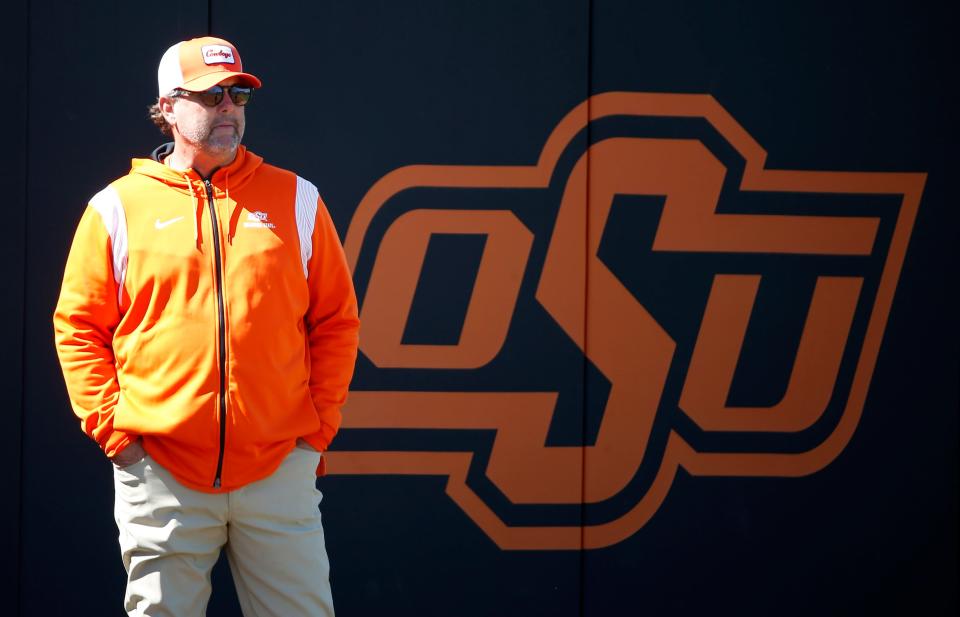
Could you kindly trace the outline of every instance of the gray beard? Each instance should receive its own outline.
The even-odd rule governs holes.
[[[214,156],[218,156],[235,153],[242,139],[242,134],[240,130],[235,130],[229,137],[225,136],[220,136],[216,138],[211,137],[212,128],[204,134],[198,136],[181,133],[181,136],[194,147],[201,151]]]

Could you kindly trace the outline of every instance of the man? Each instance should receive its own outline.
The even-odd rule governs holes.
[[[292,173],[269,165],[240,145],[245,125],[245,107],[261,80],[243,70],[238,50],[225,40],[207,37],[177,43],[163,55],[158,71],[159,97],[151,115],[174,140],[154,151],[152,159],[133,159],[131,171],[92,198],[77,228],[54,317],[57,347],[73,409],[86,430],[114,464],[115,514],[127,580],[125,608],[129,615],[203,615],[210,593],[210,571],[225,546],[244,615],[250,616],[333,615],[316,477],[323,470],[322,456],[337,430],[356,356],[359,327],[356,298],[343,251],[329,215],[314,186]]]

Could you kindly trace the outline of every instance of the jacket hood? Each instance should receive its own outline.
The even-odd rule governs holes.
[[[193,183],[204,180],[197,172],[191,169],[185,171],[173,170],[162,161],[173,152],[174,146],[173,142],[168,142],[155,148],[149,158],[132,158],[130,173],[149,177],[162,182],[173,188],[190,193]],[[258,167],[263,163],[263,159],[240,145],[238,148],[236,157],[232,163],[224,167],[216,169],[210,178],[212,185],[219,186],[228,185],[231,190],[240,189],[251,178]]]

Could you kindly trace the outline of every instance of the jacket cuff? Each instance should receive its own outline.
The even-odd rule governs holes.
[[[300,437],[323,455],[321,457],[315,473],[320,477],[326,475],[326,452],[337,430],[326,424],[322,424],[321,430],[309,435]]]
[[[328,449],[329,445],[332,440],[332,432],[327,429],[326,425],[318,432],[300,437],[319,452],[324,452]]]
[[[122,431],[115,430],[110,435],[105,442],[100,445],[107,457],[112,459],[119,454],[125,449],[139,438],[139,435],[129,434]]]

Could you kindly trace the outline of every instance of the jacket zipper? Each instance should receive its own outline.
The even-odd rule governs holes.
[[[219,452],[215,478],[213,484],[213,488],[220,488],[225,447],[226,415],[227,411],[226,402],[226,341],[222,267],[218,219],[215,208],[213,190],[210,180],[205,178],[204,183],[210,212],[214,255],[216,263],[215,269],[217,302],[219,319],[218,323],[219,337],[219,373],[220,377],[219,386],[220,417]]]

